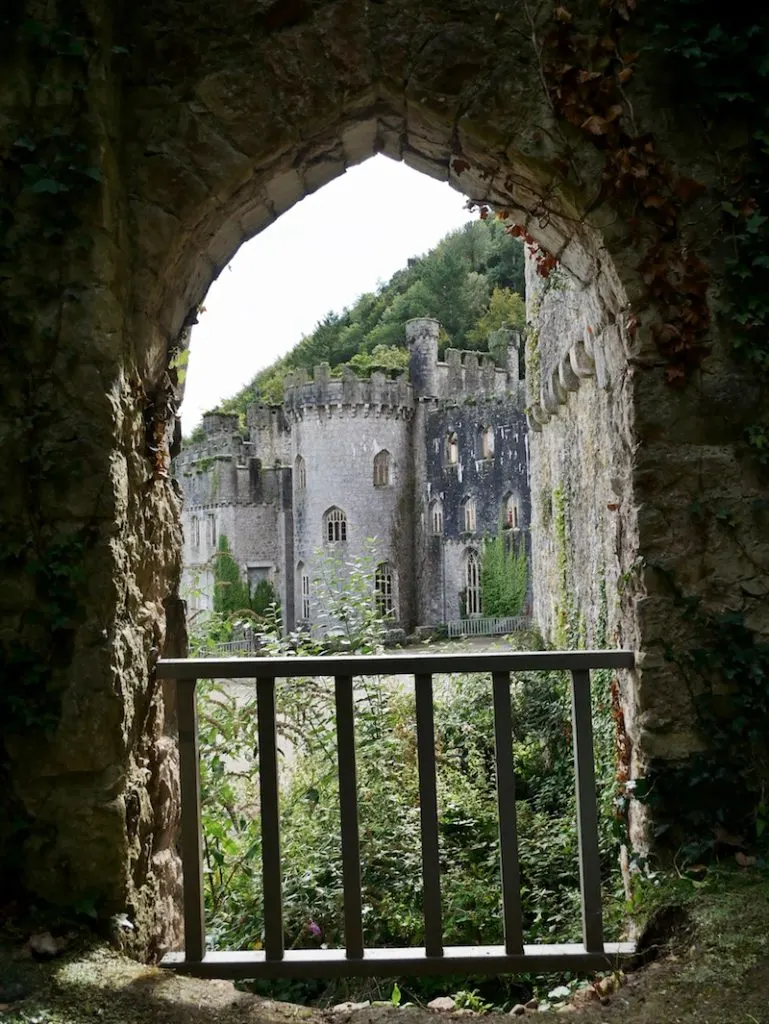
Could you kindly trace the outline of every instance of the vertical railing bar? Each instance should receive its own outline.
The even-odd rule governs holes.
[[[337,675],[335,679],[335,695],[338,761],[344,904],[344,926],[346,958],[359,961],[364,955],[363,936],[358,807],[354,723],[353,680],[351,676]]]
[[[505,947],[507,954],[523,954],[523,937],[515,796],[512,719],[510,699],[510,675],[506,672],[493,672],[492,678],[499,829],[501,874]]]
[[[203,960],[205,951],[205,926],[203,894],[201,813],[200,808],[200,779],[196,699],[195,694],[196,680],[177,680],[177,711],[180,769],[181,825],[181,853],[183,872],[183,895],[185,950],[185,960],[197,962]]]
[[[600,862],[591,703],[590,675],[588,670],[572,670],[572,715],[578,834],[583,931],[583,940],[586,952],[600,952],[604,949],[602,916]]]
[[[284,956],[282,909],[282,882],[280,844],[279,799],[275,701],[275,679],[271,677],[259,677],[256,681],[258,733],[260,811],[262,846],[262,862],[265,956],[267,960],[282,960]]]
[[[415,697],[420,806],[423,889],[423,905],[425,928],[425,952],[428,957],[439,957],[443,955],[443,943],[437,798],[433,695],[432,676],[428,674],[415,674]]]

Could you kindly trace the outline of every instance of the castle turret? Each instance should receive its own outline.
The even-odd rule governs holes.
[[[438,393],[437,371],[438,343],[440,325],[438,321],[430,318],[416,318],[406,322],[405,333],[410,355],[409,376],[416,395],[420,397],[436,397]]]

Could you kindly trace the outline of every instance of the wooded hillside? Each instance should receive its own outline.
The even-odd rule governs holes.
[[[285,373],[303,367],[310,372],[315,365],[326,362],[339,373],[343,364],[349,364],[363,377],[375,370],[399,371],[407,365],[403,322],[414,317],[434,317],[442,323],[441,352],[450,346],[468,349],[487,349],[489,334],[504,326],[524,326],[524,271],[522,242],[506,233],[503,224],[491,219],[474,221],[447,235],[426,255],[412,259],[374,292],[363,294],[353,306],[340,312],[331,312],[286,355],[258,373],[239,393],[220,404],[219,411],[244,414],[248,405],[259,400],[275,403],[282,401],[282,381]]]

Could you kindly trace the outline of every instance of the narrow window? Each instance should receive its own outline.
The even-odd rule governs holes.
[[[465,532],[474,532],[476,529],[476,503],[474,498],[467,498],[463,504],[462,512],[463,516],[463,528]]]
[[[508,496],[505,503],[504,524],[506,529],[519,529],[519,512],[517,502],[513,496]]]
[[[207,514],[207,540],[210,546],[215,546],[217,542],[217,537],[216,518],[214,514]]]
[[[430,527],[431,534],[436,535],[442,535],[444,530],[443,515],[443,508],[442,504],[438,499],[431,503],[429,511]]]
[[[297,574],[300,584],[300,619],[306,621],[310,619],[310,580],[305,568],[304,563],[300,562],[297,566]]]
[[[481,435],[481,441],[482,459],[489,459],[493,458],[495,449],[494,444],[494,430],[492,426],[488,426],[483,428]]]
[[[465,572],[466,594],[465,609],[467,617],[480,615],[481,611],[480,566],[478,552],[471,550],[466,555]]]
[[[345,513],[340,509],[336,507],[332,507],[325,512],[324,517],[324,538],[327,543],[347,542],[347,521]]]
[[[458,441],[456,432],[451,432],[447,435],[446,442],[446,462],[450,465],[456,465],[458,462]]]
[[[200,546],[200,519],[196,516],[192,518],[191,525],[191,546],[196,549]]]
[[[395,612],[394,599],[394,575],[390,563],[386,562],[378,564],[375,571],[375,602],[377,614],[381,617],[393,617]]]
[[[391,458],[390,453],[386,450],[381,450],[375,457],[373,463],[373,481],[374,487],[386,487],[390,485]]]
[[[295,463],[295,485],[297,490],[304,490],[306,487],[307,478],[306,477],[306,466],[305,461],[301,456],[297,456]]]

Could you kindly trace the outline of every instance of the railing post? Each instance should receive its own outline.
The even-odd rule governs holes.
[[[492,676],[498,809],[500,848],[500,860],[505,946],[507,954],[523,954],[523,945],[519,857],[518,857],[515,784],[514,773],[512,719],[510,703],[510,675],[505,672],[494,672]]]
[[[432,675],[418,673],[415,677],[415,696],[420,807],[424,918],[425,922],[425,952],[428,957],[443,957],[443,942],[438,823]]]
[[[362,927],[362,910],[356,766],[354,727],[353,680],[351,676],[335,676],[335,698],[342,854],[344,905],[344,928],[346,955],[348,959],[359,960],[363,958],[364,950]]]
[[[600,952],[604,949],[602,916],[600,864],[592,722],[590,675],[588,670],[572,670],[572,715],[580,873],[582,902],[583,940],[586,952]]]
[[[185,938],[185,961],[202,962],[205,952],[205,928],[202,877],[202,847],[200,801],[200,779],[196,700],[195,696],[196,680],[185,680],[176,681],[180,771],[181,823],[181,853],[183,872],[184,930]]]
[[[259,677],[256,681],[258,728],[260,811],[262,842],[262,859],[264,926],[265,934],[264,947],[266,960],[282,960],[284,956],[282,909],[282,879],[281,864],[275,697],[275,677]]]

